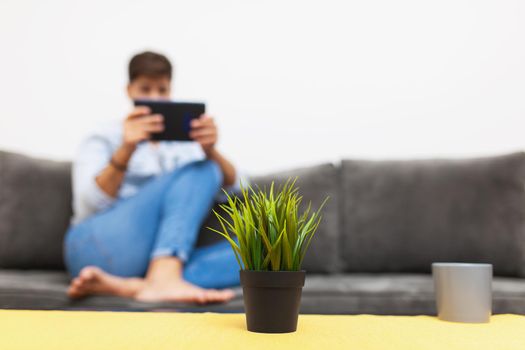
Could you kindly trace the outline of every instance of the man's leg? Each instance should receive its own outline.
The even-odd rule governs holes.
[[[70,228],[66,236],[64,247],[65,262],[69,272],[74,278],[67,293],[72,297],[79,297],[91,294],[109,294],[132,298],[142,288],[144,283],[143,276],[149,263],[149,255],[154,242],[164,189],[170,184],[172,173],[156,179],[145,185],[137,195],[131,198],[117,202],[113,207],[94,216]]]
[[[220,175],[216,175],[216,164],[210,161],[201,161],[189,164],[169,174],[164,175],[148,183],[133,197],[119,201],[111,208],[93,216],[70,229],[65,240],[65,250],[66,264],[71,275],[76,277],[82,268],[89,265],[95,265],[112,274],[124,277],[144,277],[151,258],[158,256],[184,255],[179,258],[183,261],[191,252],[195,243],[202,220],[209,211],[214,195],[218,190]]]
[[[230,243],[225,240],[222,242],[218,243],[196,249],[185,266],[183,275],[185,280],[198,286],[204,288],[225,288],[240,285],[240,279],[239,273],[240,267],[236,259]]]
[[[123,293],[120,288],[125,280],[119,277],[143,276],[147,269],[149,277],[153,276],[162,277],[162,281],[172,281],[179,282],[182,260],[174,256],[162,254],[190,254],[197,236],[199,225],[211,204],[203,208],[199,206],[186,208],[186,218],[183,214],[178,217],[181,221],[193,220],[179,227],[185,232],[175,238],[170,228],[174,222],[172,210],[185,210],[183,203],[176,200],[178,196],[190,200],[189,191],[196,191],[196,185],[209,189],[217,186],[215,180],[210,184],[202,183],[203,179],[212,180],[216,177],[217,165],[209,160],[190,164],[170,174],[165,175],[144,186],[136,196],[122,201],[108,211],[99,214],[72,228],[66,239],[66,263],[72,276],[81,275],[71,283],[77,297],[94,292],[122,295],[131,293]],[[175,293],[174,289],[170,287],[170,295],[163,295],[162,299],[201,301],[219,300],[223,297],[206,294],[192,286],[190,291],[187,283],[178,283],[176,287],[182,291],[183,295]],[[200,204],[213,200],[214,195],[210,189],[202,196],[195,196]],[[188,208],[194,208],[197,214],[193,216]],[[187,188],[189,179],[197,180]],[[157,231],[161,232],[162,225],[162,240]],[[109,275],[103,271],[109,272],[117,277]],[[155,259],[150,262],[151,254]],[[138,283],[132,283],[136,288]],[[183,180],[177,181],[180,176]]]
[[[201,225],[208,214],[216,196],[221,187],[223,179],[221,170],[215,162],[207,160],[193,163],[186,167],[173,180],[164,196],[161,212],[161,219],[152,253],[150,258],[175,256],[183,262],[187,261],[195,245]]]
[[[222,172],[216,163],[208,160],[194,163],[177,177],[170,186],[164,198],[161,223],[159,228],[151,255],[152,259],[146,276],[147,284],[144,289],[137,294],[137,299],[145,301],[166,300],[184,300],[189,299],[200,302],[227,300],[233,296],[232,291],[207,291],[184,280],[183,275],[183,267],[191,255],[202,223],[209,211],[215,197],[222,183]]]
[[[175,174],[167,174],[151,181],[147,184],[133,197],[118,201],[113,207],[101,212],[70,228],[65,239],[65,260],[68,270],[73,277],[78,276],[81,270],[87,266],[96,266],[109,273],[123,277],[143,277],[148,267],[151,250],[154,244],[157,230],[159,226],[163,195]]]

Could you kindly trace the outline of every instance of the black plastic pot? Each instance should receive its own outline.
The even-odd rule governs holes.
[[[301,295],[305,280],[305,271],[260,271],[240,270],[240,278],[243,289],[244,302],[246,315],[247,327],[248,331],[263,333],[287,333],[296,331],[300,305]]]

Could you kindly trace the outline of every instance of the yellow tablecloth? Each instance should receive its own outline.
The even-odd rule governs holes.
[[[259,334],[246,331],[244,314],[224,314],[93,312],[31,311],[18,311],[0,310],[0,350],[35,349],[69,350],[96,349],[240,349],[246,350],[259,349],[271,350],[276,349],[314,349],[318,350],[341,349],[357,349],[361,350],[376,349],[447,349],[477,349],[525,349],[525,316],[509,315],[494,315],[490,324],[464,324],[444,322],[429,316],[372,316],[368,315],[340,316],[300,315],[298,332],[287,334]]]

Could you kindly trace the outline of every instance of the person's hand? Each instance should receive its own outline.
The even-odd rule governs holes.
[[[159,114],[150,114],[151,112],[149,108],[144,106],[136,106],[124,121],[123,130],[123,144],[127,146],[134,147],[140,142],[149,139],[152,132],[153,133],[162,132],[164,129],[163,117]]]
[[[197,119],[193,119],[191,122],[191,129],[189,135],[192,139],[200,144],[204,152],[208,154],[213,150],[218,139],[218,131],[213,118],[207,114],[203,114]]]

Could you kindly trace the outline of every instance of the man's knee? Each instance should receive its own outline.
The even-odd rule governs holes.
[[[217,162],[207,159],[205,160],[197,161],[188,165],[187,170],[194,174],[194,175],[198,177],[202,177],[206,179],[206,181],[214,184],[218,187],[222,186],[223,180],[223,174],[221,169]]]

